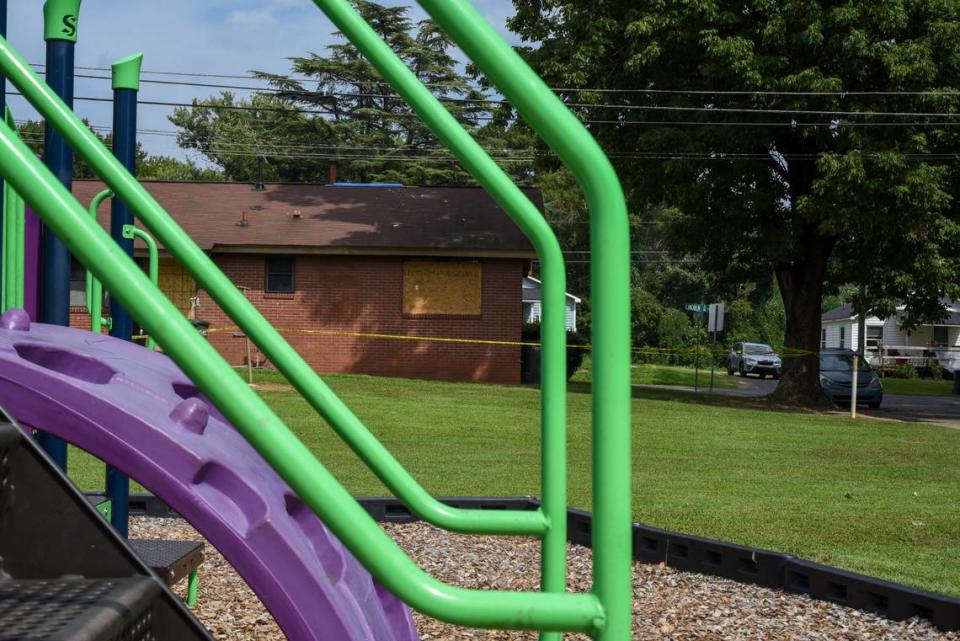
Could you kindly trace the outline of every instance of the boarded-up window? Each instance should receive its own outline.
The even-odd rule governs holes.
[[[403,313],[409,315],[439,315],[480,316],[482,307],[482,268],[481,263],[466,261],[410,260],[403,263]]]
[[[195,281],[175,259],[162,256],[159,261],[158,286],[164,295],[182,312],[186,314],[190,311],[192,298],[196,296],[197,286]]]

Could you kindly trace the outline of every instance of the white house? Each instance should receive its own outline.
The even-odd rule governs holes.
[[[524,323],[539,323],[541,319],[541,281],[530,276],[524,276],[522,287],[522,318]],[[577,306],[581,303],[581,299],[567,292],[566,297],[566,327],[568,331],[576,331]]]
[[[944,300],[948,314],[940,322],[922,325],[913,330],[902,329],[901,324],[904,307],[900,305],[896,314],[886,319],[870,316],[866,317],[866,347],[871,361],[883,355],[885,363],[891,360],[896,364],[934,358],[950,370],[960,369],[960,301]],[[858,345],[858,319],[851,305],[847,304],[822,314],[821,349],[836,348],[856,349]]]

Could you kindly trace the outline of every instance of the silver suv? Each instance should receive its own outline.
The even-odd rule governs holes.
[[[735,343],[732,348],[727,358],[727,373],[731,375],[738,373],[742,376],[749,374],[757,374],[761,379],[769,375],[776,379],[780,378],[782,363],[780,358],[769,345],[754,343]]]

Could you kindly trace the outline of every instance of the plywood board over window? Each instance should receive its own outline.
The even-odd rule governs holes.
[[[191,308],[191,299],[196,296],[197,284],[187,271],[175,259],[167,257],[160,257],[159,262],[158,285],[162,293],[183,313],[187,314]]]
[[[477,261],[406,260],[403,264],[403,314],[414,316],[480,316],[482,309],[482,265]]]

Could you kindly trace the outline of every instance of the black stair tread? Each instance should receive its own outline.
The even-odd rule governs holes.
[[[169,585],[174,585],[189,574],[193,570],[199,568],[203,561],[203,543],[194,541],[159,540],[150,539],[129,539],[128,543],[134,552]]]
[[[11,579],[0,581],[0,641],[141,641],[151,630],[151,604],[161,593],[161,587],[149,577],[138,576],[124,579],[89,579],[78,577],[65,577],[57,579]]]

